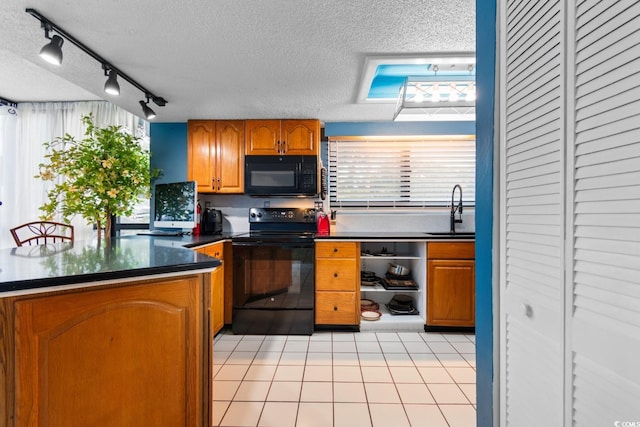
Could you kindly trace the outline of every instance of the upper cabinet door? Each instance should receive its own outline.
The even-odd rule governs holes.
[[[244,148],[245,142],[244,121],[240,120],[231,120],[229,121],[216,121],[216,178],[218,181],[216,184],[216,192],[221,193],[242,193],[244,190]]]
[[[211,120],[190,120],[188,123],[188,179],[197,181],[197,192],[213,192],[215,183],[214,179],[215,173],[213,169],[214,165],[211,160],[215,154],[215,122]]]
[[[247,155],[317,155],[320,136],[320,124],[318,120],[246,120],[246,143],[245,147]]]
[[[247,155],[279,155],[281,150],[280,131],[280,120],[245,120],[246,141],[245,148]]]
[[[281,125],[281,139],[283,142],[285,154],[292,155],[317,155],[320,136],[320,124],[318,120],[282,120]]]
[[[199,193],[242,193],[244,189],[244,121],[240,120],[223,121],[209,120],[189,120],[188,125],[188,179],[197,181]]]

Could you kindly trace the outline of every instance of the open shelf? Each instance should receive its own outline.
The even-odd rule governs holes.
[[[407,255],[402,255],[382,256],[365,254],[361,254],[361,259],[364,260],[374,259],[377,260],[391,260],[398,259],[409,260],[414,259],[419,260],[420,258],[419,256]]]
[[[360,258],[362,271],[371,271],[381,278],[385,277],[389,263],[399,264],[409,268],[411,279],[418,285],[416,289],[387,289],[381,285],[360,285],[361,298],[373,300],[380,305],[381,318],[373,321],[361,319],[360,330],[365,331],[392,330],[397,331],[423,331],[425,323],[426,297],[426,243],[422,241],[408,241],[394,242],[386,240],[384,241],[361,241],[361,254]],[[413,297],[415,307],[419,313],[414,315],[391,315],[385,305],[395,294],[407,294]],[[388,253],[393,255],[375,255],[380,253]]]
[[[360,331],[382,331],[386,330],[403,331],[424,331],[424,326],[425,322],[424,318],[421,314],[409,315],[391,315],[385,306],[381,304],[379,310],[382,315],[378,320],[373,321],[365,320],[361,320],[360,325]]]
[[[361,286],[361,293],[376,292],[381,292],[402,293],[414,293],[421,292],[421,288],[415,289],[387,289],[380,285],[369,285],[365,286]]]

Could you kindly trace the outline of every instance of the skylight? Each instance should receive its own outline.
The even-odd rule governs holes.
[[[475,57],[473,53],[459,53],[417,56],[367,57],[358,97],[358,103],[374,103],[397,104],[394,120],[475,120]]]

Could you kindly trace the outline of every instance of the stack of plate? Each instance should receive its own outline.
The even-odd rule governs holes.
[[[396,294],[389,302],[386,306],[390,313],[394,315],[413,315],[419,313],[415,307],[411,296],[402,294]]]
[[[369,271],[361,271],[361,285],[364,286],[370,286],[381,285],[382,283],[382,279],[375,274],[375,272]]]
[[[379,310],[379,304],[372,300],[366,299],[361,299],[361,319],[370,321],[377,320],[382,316]]]

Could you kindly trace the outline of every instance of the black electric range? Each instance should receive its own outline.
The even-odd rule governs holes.
[[[233,254],[234,286],[232,331],[237,334],[292,335],[312,335],[314,328],[314,297],[315,287],[314,264],[314,240],[316,228],[315,210],[302,208],[250,208],[249,216],[250,233],[233,238]]]

